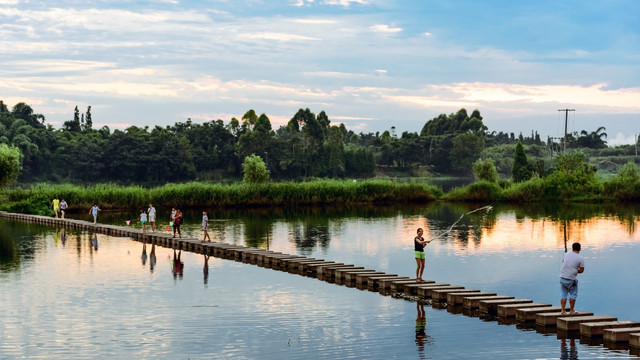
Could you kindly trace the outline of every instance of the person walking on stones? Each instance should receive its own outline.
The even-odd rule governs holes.
[[[59,208],[61,213],[61,218],[64,219],[65,217],[65,212],[67,208],[68,205],[64,199],[63,198],[59,204]]]
[[[146,231],[146,225],[148,221],[147,214],[143,209],[142,209],[140,213],[140,220],[142,227],[142,233],[145,233]]]
[[[90,214],[92,214],[94,220],[93,223],[95,224],[97,220],[97,216],[99,211],[101,211],[101,210],[95,202],[94,204],[89,211]]]
[[[576,314],[574,309],[578,293],[578,284],[577,275],[584,272],[584,258],[580,255],[581,247],[580,243],[577,242],[572,244],[572,251],[566,252],[564,256],[560,274],[561,296],[561,311],[562,315],[566,314],[566,306],[567,298],[569,299],[570,309],[570,315]]]
[[[148,210],[148,221],[151,226],[151,231],[154,232],[155,232],[156,212],[156,210],[150,202]]]
[[[202,226],[204,233],[204,237],[202,242],[204,242],[208,240],[210,243],[211,239],[208,233],[208,225],[209,221],[208,219],[207,212],[205,211],[203,211],[202,216]]]
[[[424,246],[432,241],[423,239],[423,229],[418,227],[417,231],[417,235],[414,239],[414,252],[417,266],[416,273],[416,281],[420,282],[424,280],[422,278],[425,267],[425,259]]]
[[[177,231],[178,234],[180,239],[181,239],[181,234],[180,227],[182,223],[183,217],[182,213],[180,209],[176,209],[176,212],[173,223],[174,223],[173,228],[173,235],[174,239]]]
[[[58,218],[59,208],[60,201],[59,200],[55,195],[54,198],[52,202],[52,206],[55,214],[55,218]]]

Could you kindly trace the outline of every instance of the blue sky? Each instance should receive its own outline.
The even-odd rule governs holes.
[[[47,122],[57,127],[72,118],[75,105],[83,111],[91,104],[94,126],[108,125],[112,130],[131,126],[165,126],[191,118],[194,122],[241,117],[249,108],[268,115],[275,129],[288,121],[299,108],[309,108],[316,113],[325,110],[333,124],[342,123],[357,132],[381,132],[395,126],[398,131],[420,131],[425,122],[441,113],[479,109],[489,130],[561,136],[565,117],[558,109],[571,108],[569,131],[594,131],[600,126],[606,126],[610,144],[631,143],[640,129],[640,1],[436,1],[344,0],[78,1],[0,0],[0,97],[9,107],[22,100],[47,117]]]

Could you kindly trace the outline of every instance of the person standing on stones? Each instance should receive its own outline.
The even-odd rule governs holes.
[[[414,239],[414,252],[417,266],[416,273],[416,281],[420,282],[423,281],[422,277],[425,267],[425,259],[424,246],[432,241],[423,239],[423,229],[418,227],[417,231],[417,235]]]
[[[581,247],[580,243],[572,243],[572,251],[566,252],[564,256],[560,274],[561,296],[561,311],[562,315],[566,314],[566,306],[567,298],[569,298],[570,310],[571,315],[576,314],[574,309],[578,293],[578,284],[577,275],[584,272],[584,258],[580,255]]]
[[[174,217],[173,224],[174,222],[173,229],[173,235],[174,239],[177,231],[178,234],[180,239],[181,239],[181,234],[180,227],[182,223],[183,217],[182,213],[180,209],[176,209],[176,213]]]
[[[155,232],[156,212],[156,210],[150,202],[148,210],[148,221],[151,226],[151,231],[154,232]]]

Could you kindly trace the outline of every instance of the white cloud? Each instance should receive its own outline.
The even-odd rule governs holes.
[[[626,134],[626,135],[620,132],[618,132],[615,137],[608,136],[607,140],[607,144],[610,146],[622,145],[629,144],[635,144],[637,134]]]
[[[345,7],[349,7],[352,4],[368,5],[370,2],[370,0],[324,0],[323,4],[332,5],[337,5]]]
[[[375,32],[382,33],[391,34],[400,32],[403,30],[400,28],[391,26],[384,24],[377,24],[372,26],[371,25],[370,29]]]
[[[292,21],[296,23],[307,24],[317,25],[334,24],[336,23],[336,20],[327,19],[313,18],[306,18],[304,19],[293,19]]]
[[[321,39],[311,37],[293,34],[282,33],[266,32],[260,33],[254,33],[240,34],[239,37],[242,38],[256,39],[267,40],[273,40],[286,42],[287,41],[318,41]]]

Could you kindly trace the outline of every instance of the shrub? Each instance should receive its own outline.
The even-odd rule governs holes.
[[[269,178],[269,173],[263,160],[258,156],[254,154],[246,157],[242,165],[244,175],[243,182],[251,184],[257,184],[266,182]]]
[[[497,183],[499,179],[499,176],[496,168],[491,158],[484,160],[479,159],[473,163],[473,173],[476,180]]]

